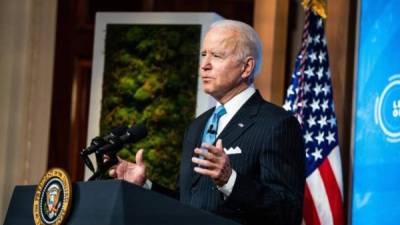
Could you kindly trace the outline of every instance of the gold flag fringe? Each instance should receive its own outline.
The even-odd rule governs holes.
[[[326,9],[326,0],[302,0],[302,4],[304,8],[305,9],[307,10],[311,8],[313,11],[321,17],[325,19],[327,18]]]

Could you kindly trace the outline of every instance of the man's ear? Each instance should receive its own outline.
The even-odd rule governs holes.
[[[244,63],[242,69],[242,76],[241,74],[242,79],[248,79],[249,77],[252,73],[254,69],[255,65],[255,61],[254,57],[250,56],[248,56],[244,61]]]

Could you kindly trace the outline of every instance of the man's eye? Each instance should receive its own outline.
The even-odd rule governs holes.
[[[218,54],[213,54],[213,57],[218,58],[222,58],[222,56]]]

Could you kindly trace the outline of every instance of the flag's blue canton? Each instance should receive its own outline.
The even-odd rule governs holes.
[[[291,84],[287,91],[284,107],[287,111],[293,111],[302,126],[306,150],[306,175],[309,176],[323,161],[334,147],[338,146],[338,139],[336,121],[334,109],[331,81],[331,74],[329,68],[326,39],[324,33],[324,24],[322,19],[311,12],[309,24],[308,36],[303,39],[304,44],[296,59],[295,71],[292,75],[292,79]]]

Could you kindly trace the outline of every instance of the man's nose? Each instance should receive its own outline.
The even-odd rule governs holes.
[[[201,70],[205,71],[211,69],[211,64],[210,60],[208,56],[204,56],[201,61],[201,65],[200,66]]]

